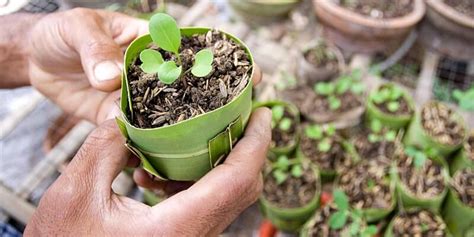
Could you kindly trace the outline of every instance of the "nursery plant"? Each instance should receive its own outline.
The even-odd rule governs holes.
[[[473,86],[468,90],[467,91],[455,90],[453,92],[453,97],[457,102],[460,108],[467,111],[474,111],[474,86]]]
[[[464,168],[469,168],[474,169],[474,130],[472,130],[469,137],[468,138],[464,144],[462,148],[453,158],[450,164],[450,173],[453,175],[456,171],[461,169]]]
[[[398,129],[406,127],[411,120],[414,112],[414,104],[412,98],[401,88],[394,84],[388,83],[382,85],[378,88],[370,93],[367,103],[366,116],[368,121],[375,119],[381,121],[382,124],[393,129]]]
[[[410,124],[403,142],[406,145],[412,145],[420,147],[423,149],[430,148],[435,149],[442,156],[447,156],[460,148],[465,140],[467,132],[462,116],[446,105],[436,101],[432,101],[425,104],[415,116],[413,120]]]
[[[317,212],[316,212],[314,216],[305,226],[301,232],[300,236],[304,237],[315,236],[321,236],[324,232],[328,236],[371,237],[378,233],[378,228],[374,225],[368,225],[365,220],[362,211],[358,209],[351,208],[348,197],[346,195],[342,190],[336,189],[333,193],[333,202],[325,206]]]
[[[393,166],[391,171],[392,177],[395,181],[399,204],[405,208],[418,207],[438,212],[447,192],[447,186],[449,177],[447,164],[435,149],[430,148],[423,150],[413,146],[409,146],[397,150],[397,159]]]
[[[252,95],[251,80],[253,73],[253,59],[247,47],[237,38],[227,33],[207,28],[178,28],[176,21],[166,14],[158,13],[153,16],[149,23],[149,34],[136,38],[126,50],[122,83],[121,109],[123,116],[117,120],[123,134],[127,139],[127,147],[142,160],[143,168],[160,179],[183,180],[196,180],[221,162],[230,151],[241,135],[252,110]]]
[[[319,205],[319,199],[321,188],[319,174],[318,170],[300,157],[295,157],[289,158],[286,156],[279,156],[275,162],[271,162],[266,168],[264,172],[264,186],[263,193],[260,199],[261,209],[263,214],[267,218],[279,229],[284,231],[293,232],[299,230],[304,223],[309,219]]]
[[[440,237],[451,236],[449,232],[446,227],[446,225],[441,218],[435,213],[428,210],[412,208],[407,210],[402,211],[395,216],[390,223],[385,232],[385,237],[419,236]]]
[[[451,233],[455,236],[474,236],[474,168],[466,168],[457,171],[453,176],[450,187],[449,192],[442,211],[443,217]]]
[[[326,81],[331,79],[337,76],[344,66],[343,58],[341,53],[336,47],[328,45],[325,41],[322,40],[315,42],[311,45],[303,50],[300,61],[298,69],[298,74],[300,79],[303,79],[306,85],[314,85],[314,83],[321,81]]]

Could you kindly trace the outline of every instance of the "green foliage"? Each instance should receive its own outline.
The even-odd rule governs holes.
[[[308,138],[319,141],[317,147],[320,152],[325,152],[323,153],[330,151],[333,139],[336,132],[336,128],[332,124],[326,125],[328,126],[323,127],[319,125],[310,125],[305,128],[305,134]]]
[[[413,164],[415,168],[420,169],[424,166],[425,162],[430,158],[428,157],[434,157],[438,156],[438,151],[437,153],[436,149],[432,148],[429,147],[424,150],[421,150],[414,146],[406,146],[404,150],[406,155],[412,158],[413,160]]]
[[[396,112],[400,107],[399,99],[403,96],[404,92],[403,91],[400,87],[393,85],[387,85],[380,87],[376,92],[372,93],[369,99],[373,101],[375,104],[380,105],[385,103],[386,104],[386,108],[391,112]]]
[[[374,120],[370,121],[370,131],[371,131],[368,136],[368,141],[372,143],[380,142],[385,141],[391,142],[395,141],[397,134],[398,133],[394,130],[389,129],[388,127],[384,127],[382,123],[378,120],[374,119]]]
[[[278,157],[277,161],[272,164],[272,175],[275,179],[277,183],[277,185],[281,185],[282,184],[287,180],[290,175],[295,178],[299,178],[303,175],[304,171],[301,163],[299,159],[291,159],[291,160],[286,156],[283,155]]]
[[[281,105],[277,105],[272,107],[272,128],[278,127],[280,130],[284,131],[288,131],[290,130],[293,123],[291,118],[284,117],[285,111],[285,106]]]
[[[463,92],[463,91],[458,90],[454,90],[453,95],[453,97],[457,102],[460,108],[467,111],[474,111],[474,86],[473,86],[468,90]]]
[[[150,49],[143,50],[140,54],[140,59],[142,63],[141,67],[144,72],[153,74],[158,73],[159,80],[166,84],[171,84],[183,75],[183,73],[179,51],[181,44],[181,33],[175,20],[169,15],[162,13],[157,13],[151,17],[149,24],[149,32],[154,43],[164,50],[173,53],[178,61],[178,67],[174,61],[164,61],[160,52]],[[196,53],[194,63],[191,69],[192,74],[197,77],[206,77],[212,70],[213,54],[210,49],[203,49]]]
[[[280,121],[279,125],[279,129],[283,131],[287,131],[291,128],[292,122],[292,120],[288,118],[284,118]]]
[[[354,70],[351,74],[340,76],[337,80],[330,82],[319,82],[314,85],[314,90],[316,94],[324,96],[328,99],[329,107],[332,110],[336,110],[340,108],[342,104],[339,96],[341,96],[345,93],[349,91],[355,94],[359,95],[365,90],[365,86],[359,81],[362,76],[362,72],[359,70]]]

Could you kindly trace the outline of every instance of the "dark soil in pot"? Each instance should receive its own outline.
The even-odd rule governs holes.
[[[399,0],[395,1],[391,0],[339,0],[339,4],[346,8],[351,10],[363,15],[378,19],[387,18],[392,18],[399,17],[409,14],[413,9],[413,0]]]
[[[339,62],[338,62],[336,54],[328,48],[326,44],[325,43],[321,43],[306,51],[303,55],[307,62],[318,68],[324,68],[329,71],[334,71],[338,70]]]
[[[392,194],[389,180],[387,176],[387,169],[377,164],[377,161],[364,160],[345,172],[342,173],[339,179],[338,185],[347,195],[352,207],[357,209],[368,208],[389,209],[392,202]]]
[[[470,159],[470,160],[474,161],[474,135],[471,135],[468,139],[464,146],[464,148],[468,154],[468,156]]]
[[[329,151],[323,152],[318,149],[318,145],[319,141],[315,140],[303,135],[300,142],[300,147],[302,154],[310,160],[322,170],[322,171],[337,170],[343,169],[343,164],[345,160],[350,160],[351,158],[349,154],[345,150],[342,144],[342,139],[338,135],[331,137],[330,144],[331,142],[331,147]]]
[[[401,181],[404,185],[412,194],[418,198],[432,198],[441,194],[446,187],[444,175],[442,171],[443,170],[443,166],[434,162],[430,159],[426,159],[421,167],[415,167],[414,160],[413,158],[402,153],[397,161],[398,176],[399,175]]]
[[[386,168],[389,167],[395,153],[395,142],[389,141],[384,140],[375,142],[370,142],[368,138],[370,133],[369,131],[365,130],[356,134],[352,141],[357,152],[362,159],[376,160],[378,164]]]
[[[464,169],[457,172],[456,173],[453,177],[451,182],[452,184],[453,189],[456,191],[457,195],[462,202],[467,206],[474,208],[474,170],[470,169]]]
[[[471,0],[444,0],[444,2],[448,5],[452,7],[459,12],[472,18],[474,18],[474,2]]]
[[[466,131],[463,125],[456,119],[454,110],[440,103],[431,103],[426,106],[424,106],[421,112],[421,122],[423,127],[425,131],[437,141],[443,144],[450,145],[455,145],[460,143],[464,139]]]
[[[421,210],[417,211],[413,211],[405,213],[402,213],[394,217],[393,224],[392,232],[394,237],[401,236],[411,236],[434,237],[441,237],[445,236],[446,226],[441,219],[436,217],[433,213],[425,210]]]
[[[287,118],[291,120],[291,125],[288,129],[284,129],[283,130],[281,126],[274,126],[272,129],[272,142],[271,147],[286,147],[292,144],[296,139],[297,124],[295,121],[297,120],[294,115],[287,111],[286,106],[283,117],[283,118]],[[282,121],[279,122],[282,123]]]
[[[317,186],[319,181],[315,175],[314,170],[308,167],[304,169],[302,177],[297,178],[290,175],[288,177],[282,184],[278,185],[276,180],[273,175],[266,175],[264,179],[263,197],[271,203],[276,206],[280,208],[294,208],[301,207],[309,203],[315,196],[317,190]]]
[[[184,76],[170,85],[164,84],[158,80],[157,75],[144,73],[140,67],[141,62],[139,58],[129,67],[128,76],[134,118],[128,117],[132,124],[140,128],[153,128],[165,126],[177,123],[211,111],[226,105],[241,93],[251,79],[251,64],[247,54],[242,46],[228,38],[221,32],[214,30],[204,35],[194,35],[190,37],[183,36],[180,49]],[[192,66],[195,54],[200,50],[208,47],[214,52],[213,68],[210,74],[203,78],[194,77],[189,70]],[[157,50],[162,54],[165,60],[175,59],[173,55],[166,51],[159,49],[156,45],[150,44],[149,48]]]

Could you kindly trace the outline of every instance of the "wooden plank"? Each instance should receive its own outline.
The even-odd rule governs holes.
[[[17,220],[24,224],[28,223],[36,208],[36,207],[23,199],[20,198],[16,195],[9,189],[0,183],[0,208],[2,209],[12,217]]]

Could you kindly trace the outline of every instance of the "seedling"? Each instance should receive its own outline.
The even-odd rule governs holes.
[[[296,178],[300,178],[303,174],[303,170],[301,162],[299,159],[291,159],[291,160],[286,156],[282,155],[284,156],[279,156],[276,162],[272,164],[272,174],[275,179],[277,183],[277,185],[281,185],[282,184],[291,176]]]
[[[380,88],[374,93],[370,96],[370,98],[375,104],[380,105],[384,104],[385,102],[385,105],[388,111],[392,112],[396,112],[400,107],[399,99],[403,96],[403,91],[400,87],[391,85],[389,86],[385,86]]]
[[[349,226],[349,230],[348,235],[350,236],[371,237],[377,233],[377,227],[374,225],[365,225],[365,221],[363,219],[363,215],[360,209],[352,209],[349,204],[349,200],[345,193],[341,189],[337,189],[333,191],[334,202],[338,210],[330,216],[329,221],[329,227],[334,230],[338,230],[344,227],[348,222],[349,218],[351,222]]]
[[[347,75],[343,75],[336,80],[332,82],[319,82],[314,85],[314,91],[318,94],[323,96],[327,98],[329,105],[330,110],[336,110],[340,108],[342,104],[341,99],[338,97],[349,91],[355,94],[360,95],[364,91],[365,87],[360,81],[362,74],[360,70],[354,70],[351,74]]]
[[[332,141],[334,136],[336,132],[335,126],[331,124],[330,124],[324,128],[322,126],[318,125],[311,125],[305,128],[305,134],[307,137],[318,141],[318,150],[323,153],[328,152],[331,148]]]
[[[292,125],[292,119],[285,117],[284,118],[285,107],[282,105],[277,105],[272,107],[272,128],[276,128],[277,127],[281,130],[287,132],[285,131],[289,131]]]
[[[328,61],[336,59],[336,57],[335,53],[328,48],[325,42],[320,42],[320,43],[315,46],[316,47],[310,48],[307,52],[308,56],[310,55],[314,56],[313,57],[316,61],[315,63],[318,65],[325,63],[326,59]]]
[[[391,142],[395,141],[397,135],[396,131],[383,126],[381,122],[375,119],[370,122],[370,131],[371,131],[368,136],[368,141],[372,143],[380,142],[385,141]]]
[[[474,111],[474,86],[472,86],[469,90],[465,91],[455,90],[453,93],[453,97],[458,103],[459,107],[467,111]]]
[[[434,157],[438,155],[437,151],[436,150],[432,148],[428,148],[424,150],[421,150],[414,146],[407,146],[405,149],[405,154],[408,156],[413,158],[413,164],[415,168],[419,169],[423,168],[424,165],[428,157]]]
[[[191,68],[184,72],[179,51],[181,44],[181,33],[175,20],[169,15],[162,13],[157,13],[150,19],[149,28],[149,32],[154,43],[164,50],[170,52],[174,55],[172,60],[166,62],[159,51],[151,49],[145,49],[140,54],[140,60],[142,61],[141,68],[144,72],[152,74],[157,73],[160,81],[165,84],[171,84],[188,72],[190,70],[193,75],[197,77],[206,77],[212,70],[213,54],[210,49],[203,49],[196,53],[194,59],[194,63]]]

